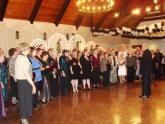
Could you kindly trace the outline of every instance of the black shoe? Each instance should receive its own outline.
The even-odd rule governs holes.
[[[149,97],[145,95],[143,95],[138,97],[146,99]]]
[[[88,88],[88,91],[93,90],[90,88]]]

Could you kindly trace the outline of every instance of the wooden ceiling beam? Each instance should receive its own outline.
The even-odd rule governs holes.
[[[0,0],[0,21],[4,21],[3,20],[6,10],[8,2],[8,0]]]
[[[77,31],[82,22],[85,16],[85,14],[83,13],[79,13],[79,15],[77,17],[75,23],[76,29]]]
[[[124,27],[123,26],[127,27],[127,25],[128,25],[131,20],[132,22],[132,17],[128,17],[123,23],[123,25],[122,23],[120,27]]]
[[[94,32],[92,31],[93,25],[93,14],[90,14],[90,24],[91,32]]]
[[[147,21],[151,21],[156,20],[165,19],[165,15],[163,15],[161,16],[154,17],[152,18],[143,19],[140,21],[144,22]]]
[[[56,26],[58,26],[66,10],[69,5],[69,2],[70,4],[71,0],[65,0],[63,5],[55,21]]]
[[[113,20],[111,21],[109,26],[107,27],[110,29],[112,29],[113,28],[115,23],[116,23],[117,19],[118,18],[113,18],[115,19],[111,19]]]
[[[161,12],[165,12],[165,1],[163,0],[160,1],[161,8]]]
[[[36,17],[42,2],[42,0],[36,0],[36,2],[34,6],[30,16],[29,19],[29,20],[32,25],[35,19],[35,17]]]
[[[103,16],[98,22],[96,25],[96,29],[99,29],[106,19],[111,12],[112,14],[112,11],[108,11],[110,12],[106,12]]]
[[[129,2],[131,2],[131,0],[125,0],[124,3],[124,5],[120,8],[118,12],[119,14],[123,12],[121,11],[123,11],[129,6]],[[110,26],[107,27],[112,28],[115,24],[117,22],[115,16],[113,20],[112,18],[112,22],[108,25]],[[121,14],[121,16],[122,16],[122,15]]]
[[[134,21],[128,25],[130,26],[128,27],[137,27],[142,21],[145,16],[146,15],[142,15],[138,17],[134,16],[134,20],[136,21]]]

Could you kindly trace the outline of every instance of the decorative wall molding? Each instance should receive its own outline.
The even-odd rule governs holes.
[[[69,49],[71,50],[75,48],[76,48],[77,42],[79,44],[79,48],[77,48],[81,51],[83,51],[86,45],[86,43],[83,37],[79,35],[74,35],[70,38],[69,43]]]
[[[48,47],[46,43],[41,39],[37,39],[33,40],[30,44],[31,47],[39,48],[43,49],[48,50]]]
[[[43,40],[41,39],[37,39],[33,40],[30,44],[31,47],[39,48],[47,50],[50,49],[54,49],[56,52],[61,54],[62,50],[66,49],[69,50],[74,50],[72,49],[77,48],[77,44],[78,42],[79,46],[78,50],[83,51],[86,46],[90,51],[92,45],[94,49],[95,45],[96,47],[96,43],[93,41],[89,41],[91,42],[86,43],[83,37],[79,35],[74,35],[70,38],[69,42],[64,35],[60,33],[55,33],[57,34],[53,34],[50,38],[49,37],[48,44]],[[101,48],[104,52],[106,50],[101,46],[100,45],[100,50]]]

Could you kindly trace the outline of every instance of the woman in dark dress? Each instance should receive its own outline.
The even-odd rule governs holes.
[[[84,56],[81,57],[80,62],[80,63],[82,67],[82,71],[83,85],[83,90],[87,89],[86,88],[86,83],[88,87],[88,89],[91,89],[90,84],[91,69],[92,69],[89,57],[89,53],[86,49],[84,52]]]
[[[4,103],[3,99],[2,88],[4,88],[4,87],[3,83],[0,83],[0,120],[2,117],[6,117],[6,115]]]
[[[77,52],[78,63],[80,63],[80,59],[81,59],[83,53],[80,51]],[[82,76],[81,73],[78,81],[78,85],[80,85],[77,87],[81,87],[82,81]]]
[[[99,88],[100,86],[100,57],[97,49],[95,48],[93,51],[93,53],[90,59],[91,61],[92,68],[93,78],[94,78],[93,81],[93,87],[95,88]]]
[[[71,79],[71,82],[73,89],[74,94],[76,92],[78,92],[78,81],[80,77],[81,67],[80,68],[80,63],[78,61],[77,56],[77,52],[73,52],[73,57],[71,61],[70,62]]]
[[[53,99],[57,98],[59,95],[59,89],[58,74],[58,65],[57,56],[55,52],[56,51],[50,51],[50,56],[48,60],[48,61],[50,68],[50,73],[51,71],[50,76],[50,86],[52,98]]]
[[[69,51],[68,50],[64,50],[62,51],[62,55],[59,59],[60,71],[60,86],[61,90],[60,88],[61,94],[61,95],[66,96],[68,95],[68,87],[69,89],[68,83],[70,82],[69,79],[69,69],[70,71],[69,66]]]
[[[50,85],[49,74],[50,74],[48,61],[49,53],[45,51],[42,53],[41,59],[42,57],[41,64],[42,64],[41,69],[42,77],[43,81],[41,82],[43,83],[42,87],[43,85],[42,90],[42,102],[45,103],[50,100],[50,96],[51,98],[50,93]]]
[[[18,95],[18,85],[17,81],[15,77],[15,61],[18,54],[18,50],[15,48],[11,48],[9,51],[9,57],[10,55],[9,64],[9,68],[10,82],[10,88],[11,90],[10,91],[12,99],[12,104],[18,104],[18,99],[17,101]]]
[[[6,102],[7,101],[9,97],[8,88],[8,63],[6,57],[5,58],[3,49],[0,49],[0,82],[3,83],[4,87],[2,90],[4,102]]]

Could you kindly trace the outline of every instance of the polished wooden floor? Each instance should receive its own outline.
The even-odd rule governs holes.
[[[152,83],[152,96],[148,99],[141,99],[138,97],[141,93],[141,87],[140,83],[126,84],[122,86],[116,85],[108,87],[110,88],[95,89],[91,91],[87,91],[83,92],[83,91],[77,94],[70,93],[68,97],[61,97],[56,100],[50,102],[46,104],[42,105],[40,109],[33,112],[33,116],[30,120],[35,124],[164,124],[165,122],[165,81],[161,81]],[[7,105],[8,110],[7,113],[8,117],[0,121],[0,124],[20,124],[19,118],[20,119],[18,111],[18,107],[11,105]]]

